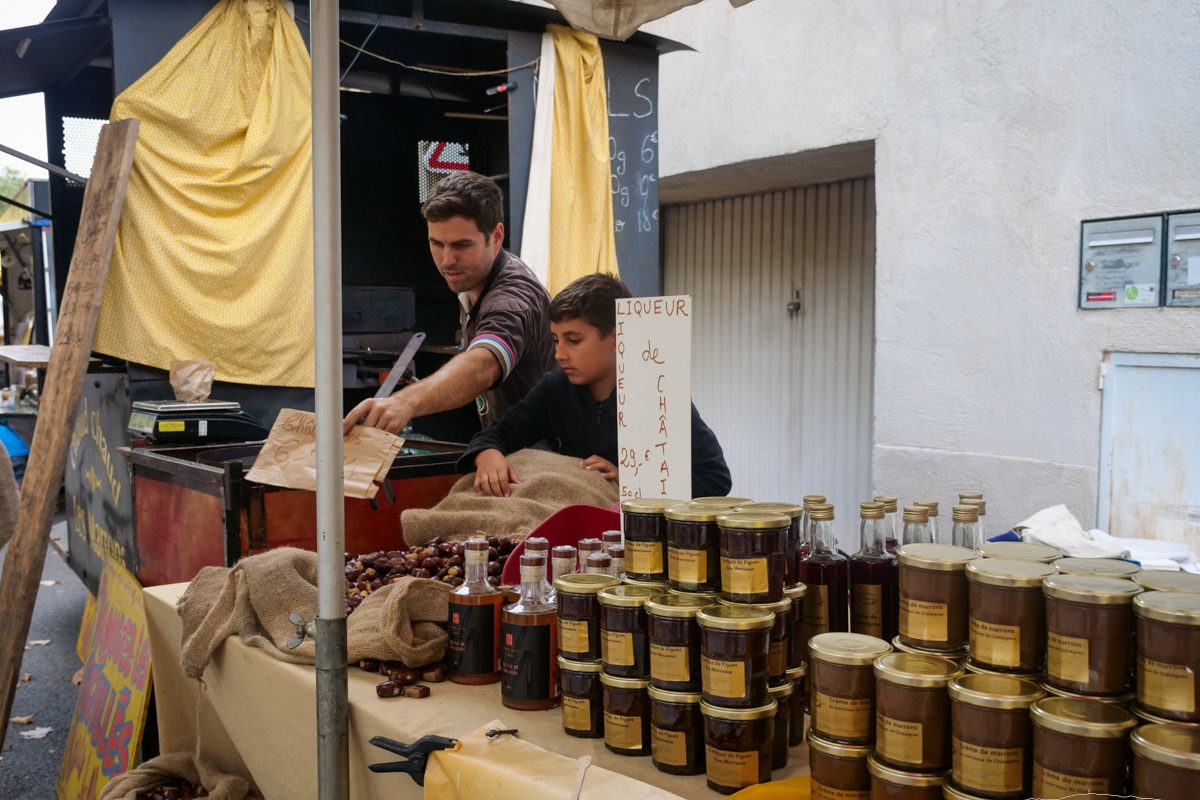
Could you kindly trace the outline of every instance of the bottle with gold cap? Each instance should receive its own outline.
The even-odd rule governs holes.
[[[978,551],[984,544],[978,519],[977,507],[965,505],[953,505],[952,510],[953,527],[952,532],[952,544]]]
[[[904,506],[903,513],[903,521],[904,525],[901,537],[901,545],[923,543],[932,543],[933,540],[929,525],[928,508],[919,505]]]
[[[802,499],[802,504],[803,510],[801,524],[800,561],[811,552],[812,534],[812,521],[810,509],[813,504],[826,502],[826,497],[819,495],[805,495]]]
[[[938,501],[928,500],[915,500],[913,505],[925,507],[928,511],[928,526],[930,534],[930,541],[934,543],[947,544],[951,544],[951,538],[947,530],[944,540],[939,534],[938,523]]]
[[[888,552],[894,555],[899,543],[901,530],[898,509],[898,497],[880,495],[873,498],[874,502],[884,503],[886,539],[886,548]]]
[[[898,596],[896,583],[897,579],[895,558],[886,550],[887,528],[884,502],[862,502],[860,506],[860,550],[850,557],[850,622],[852,631],[877,637],[889,641],[896,635],[898,618],[897,611]]]
[[[833,527],[834,505],[827,503],[813,503],[810,507],[810,514],[813,521],[811,550],[801,562],[801,582],[807,586],[802,624],[802,636],[805,641],[818,634],[828,632],[847,632],[849,628],[848,610],[849,560],[839,552],[837,538]]]
[[[976,507],[977,511],[980,539],[983,542],[988,542],[988,536],[985,522],[986,508],[986,501],[981,498],[968,498],[964,500],[960,500],[960,504]]]

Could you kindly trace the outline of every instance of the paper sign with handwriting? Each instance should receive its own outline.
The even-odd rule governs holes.
[[[688,499],[691,495],[691,296],[670,296],[620,299],[616,301],[618,454],[621,498],[664,497]]]
[[[315,415],[311,412],[282,408],[253,466],[246,476],[250,480],[264,484],[316,491],[316,475]],[[404,443],[403,439],[380,429],[358,425],[343,439],[345,496],[369,499],[374,498],[380,482],[385,478]]]

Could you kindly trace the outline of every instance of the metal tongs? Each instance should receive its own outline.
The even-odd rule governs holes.
[[[404,761],[382,762],[368,765],[371,771],[383,773],[398,772],[408,773],[417,785],[424,786],[425,771],[430,753],[458,746],[458,740],[436,735],[426,735],[410,745],[380,736],[371,737],[370,744],[406,758]]]

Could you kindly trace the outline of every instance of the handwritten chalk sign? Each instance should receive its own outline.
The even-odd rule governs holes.
[[[56,784],[57,797],[95,800],[109,780],[135,766],[145,724],[149,698],[151,657],[141,586],[130,572],[110,558],[102,572],[93,631],[87,656],[84,660],[83,681],[79,689]]]
[[[686,296],[622,298],[616,301],[618,450],[621,498],[648,497],[691,498],[691,298]]]

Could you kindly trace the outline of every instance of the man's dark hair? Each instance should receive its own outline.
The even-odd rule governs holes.
[[[431,191],[422,208],[423,218],[429,222],[441,222],[456,216],[463,216],[473,221],[481,232],[489,236],[504,219],[504,200],[502,190],[492,179],[471,171],[460,171],[451,173],[439,181]]]
[[[626,283],[608,273],[594,273],[576,279],[560,291],[549,304],[548,317],[551,322],[560,322],[567,319],[581,318],[599,330],[602,336],[606,336],[615,329],[615,300],[632,297],[632,292]]]

